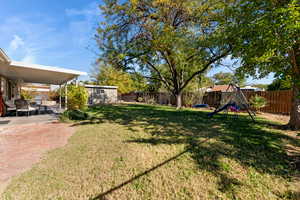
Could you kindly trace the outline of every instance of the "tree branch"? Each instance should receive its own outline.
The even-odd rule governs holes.
[[[204,68],[198,71],[193,74],[192,74],[190,78],[186,80],[182,87],[181,86],[180,90],[184,89],[193,78],[198,75],[203,73],[207,70],[209,66],[218,60],[228,55],[232,49],[231,45],[230,48],[227,50],[222,54],[218,56],[217,56],[209,61],[209,62],[205,64]]]
[[[156,72],[160,79],[166,86],[171,92],[172,88],[171,90],[171,85],[167,80],[165,77],[163,77],[161,73],[153,64],[148,61],[145,62]]]

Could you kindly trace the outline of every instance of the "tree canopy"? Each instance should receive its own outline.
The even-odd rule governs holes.
[[[98,84],[112,86],[117,86],[118,88],[118,92],[121,94],[128,93],[136,90],[135,86],[134,81],[130,75],[130,74],[123,71],[119,69],[115,69],[114,67],[107,65],[101,65],[97,67],[99,67],[99,71],[93,74],[94,78]]]
[[[288,0],[264,0],[258,1],[238,0],[236,3],[226,8],[226,12],[229,13],[226,27],[228,33],[235,37],[235,41],[228,41],[235,45],[233,55],[237,58],[241,58],[241,66],[238,70],[243,73],[248,74],[254,77],[263,78],[271,72],[275,72],[277,75],[286,74],[291,74],[295,70],[297,71],[299,66],[295,69],[291,66],[293,65],[292,55],[295,48],[299,46],[300,21],[299,20],[299,2]]]
[[[286,77],[280,78],[280,77],[273,80],[273,82],[269,85],[267,86],[267,90],[269,91],[284,90],[288,90],[292,88],[292,82],[290,77],[288,76]]]
[[[208,69],[230,53],[231,47],[228,43],[224,43],[224,29],[218,21],[222,16],[220,10],[224,5],[221,1],[215,0],[204,1],[194,0],[130,0],[119,2],[115,0],[105,0],[101,7],[107,22],[101,24],[98,29],[97,40],[101,53],[100,59],[116,67],[131,71],[138,69],[143,72],[144,76],[153,79],[157,79],[164,84],[164,87],[174,94],[177,98],[177,106],[181,107],[181,93],[194,78],[205,73]],[[149,76],[156,73],[156,76]]]
[[[219,64],[223,58],[230,55],[234,59],[239,59],[241,64],[236,71],[241,76],[245,75],[259,78],[263,78],[271,72],[275,72],[276,76],[291,76],[294,94],[293,98],[290,127],[300,129],[300,11],[299,0],[211,0],[126,0],[122,1],[114,0],[104,0],[101,8],[106,21],[100,24],[97,31],[96,38],[100,51],[99,60],[116,68],[132,72],[140,72],[147,78],[158,81],[177,98],[177,107],[181,108],[181,94],[196,77],[200,78],[212,67]]]
[[[222,23],[226,23],[226,33],[236,39],[226,41],[233,45],[233,57],[241,59],[241,67],[238,68],[237,72],[260,78],[264,77],[271,72],[275,72],[277,76],[290,76],[293,84],[294,97],[293,98],[293,107],[291,112],[290,127],[300,129],[300,41],[300,11],[299,0],[236,0],[226,6],[225,10],[226,16]]]
[[[240,78],[242,77],[232,74],[234,73],[226,72],[217,72],[219,73],[214,74],[212,78],[213,78],[214,83],[217,85],[227,85],[234,82],[237,82],[238,85],[243,86],[244,86],[246,81],[244,77]]]

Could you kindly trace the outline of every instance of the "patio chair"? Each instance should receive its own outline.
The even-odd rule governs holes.
[[[16,101],[15,99],[16,111],[16,116],[18,116],[18,112],[26,112],[27,114],[28,117],[29,115],[32,111],[35,111],[35,113],[38,109],[31,106],[30,106],[29,102],[23,99],[17,99]]]
[[[14,100],[7,100],[9,101],[5,101],[5,103],[4,103],[6,108],[6,112],[8,113],[12,112],[16,112],[17,109],[15,103],[14,105]]]

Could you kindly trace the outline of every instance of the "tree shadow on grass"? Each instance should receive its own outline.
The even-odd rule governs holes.
[[[268,124],[261,121],[258,123],[252,123],[250,119],[245,116],[240,116],[239,119],[223,119],[220,115],[213,118],[207,118],[207,113],[198,111],[188,110],[182,110],[178,111],[173,108],[158,106],[139,105],[129,104],[131,105],[107,106],[95,107],[90,109],[90,113],[94,116],[90,123],[99,123],[106,121],[120,124],[126,126],[130,131],[135,131],[137,127],[142,127],[146,132],[150,134],[148,138],[134,138],[134,133],[132,139],[125,142],[144,143],[155,145],[160,144],[184,144],[186,147],[186,152],[190,152],[193,159],[201,170],[205,170],[217,177],[219,181],[219,190],[228,193],[234,198],[234,187],[243,184],[238,180],[228,176],[226,172],[231,170],[229,166],[220,159],[225,158],[233,160],[245,167],[250,167],[261,173],[275,175],[288,179],[300,171],[290,165],[291,160],[285,150],[285,145],[288,144],[299,147],[300,143],[299,140],[272,130],[268,129]],[[201,143],[200,142],[212,138],[212,142]],[[76,124],[81,126],[81,123]]]

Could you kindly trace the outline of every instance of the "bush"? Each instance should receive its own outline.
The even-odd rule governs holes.
[[[138,97],[137,100],[137,102],[144,102],[144,101],[143,97]]]
[[[80,86],[72,85],[68,85],[67,98],[67,104],[68,110],[84,110],[86,107],[88,99],[88,93],[84,86]]]
[[[25,90],[21,90],[21,98],[25,100],[32,100],[34,96],[33,92]]]
[[[257,111],[261,108],[265,107],[267,105],[267,101],[264,97],[257,95],[254,96],[250,98],[250,103],[252,107],[255,107],[253,108]]]
[[[85,120],[89,119],[89,115],[85,112],[80,110],[69,110],[65,111],[60,117],[61,122],[62,121],[75,120]]]
[[[59,95],[59,90],[55,90],[57,91],[49,91],[48,95],[49,99],[49,100],[58,102],[59,101],[60,93]]]
[[[155,105],[156,103],[156,101],[154,97],[151,97],[147,99],[146,102],[148,104]]]

